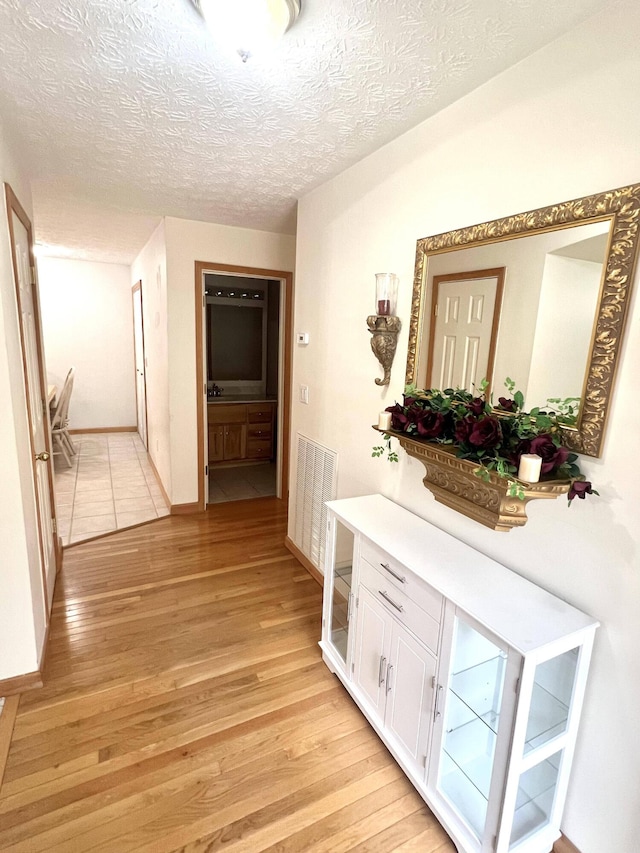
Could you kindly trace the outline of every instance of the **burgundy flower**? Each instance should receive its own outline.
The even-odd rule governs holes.
[[[498,401],[501,409],[505,411],[512,412],[517,412],[517,406],[514,400],[503,397],[499,397]]]
[[[583,500],[585,499],[586,494],[598,494],[592,487],[591,481],[581,480],[576,480],[572,482],[568,495],[569,504],[576,497]]]
[[[471,400],[468,405],[469,410],[475,415],[478,416],[483,414],[485,407],[485,401],[483,397],[476,397]]]
[[[415,422],[417,427],[417,434],[422,438],[436,438],[442,433],[444,425],[444,416],[440,413],[434,412],[428,409],[426,409],[417,414]]]
[[[393,406],[388,407],[384,410],[391,413],[391,424],[393,429],[400,432],[405,431],[406,427],[412,422],[411,418],[406,415],[404,407],[397,403]]]
[[[480,418],[475,424],[469,435],[469,443],[480,449],[488,450],[497,446],[500,442],[502,438],[500,423],[497,418],[490,416],[486,416]]]
[[[467,416],[456,423],[455,430],[455,441],[462,444],[469,444],[469,435],[477,420],[471,416]]]
[[[559,467],[567,461],[569,451],[565,448],[554,443],[552,437],[548,434],[541,434],[532,439],[529,444],[528,452],[542,457],[541,473],[546,474]]]

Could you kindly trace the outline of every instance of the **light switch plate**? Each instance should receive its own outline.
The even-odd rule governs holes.
[[[300,402],[304,404],[309,404],[309,390],[308,386],[304,385],[300,385],[299,392]]]
[[[298,332],[296,335],[296,341],[298,345],[309,345],[309,332]]]

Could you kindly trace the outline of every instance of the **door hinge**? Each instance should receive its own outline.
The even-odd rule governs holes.
[[[322,627],[324,628],[326,625],[326,621],[323,617],[322,622]]]
[[[357,596],[356,599],[356,608],[359,607],[359,596]]]
[[[43,399],[41,400],[42,406],[42,414],[45,415],[47,414],[47,408],[48,410],[47,402]]]
[[[434,307],[434,316],[437,317],[438,315],[438,307],[437,303]]]
[[[518,676],[514,684],[514,692],[517,693],[519,689],[520,679]]]
[[[492,849],[495,851],[497,848],[497,835],[494,835],[492,839]]]
[[[54,516],[52,519],[52,530],[55,535],[57,532],[57,520]]]
[[[208,475],[208,465],[205,465],[205,475]]]
[[[352,674],[355,670],[355,662],[352,662],[351,667]]]

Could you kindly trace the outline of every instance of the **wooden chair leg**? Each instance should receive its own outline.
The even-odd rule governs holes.
[[[63,439],[61,434],[56,431],[53,435],[53,439],[59,448],[61,453],[64,457],[67,463],[68,467],[72,467],[72,462],[68,453]]]

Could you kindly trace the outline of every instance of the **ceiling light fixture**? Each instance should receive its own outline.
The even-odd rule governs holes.
[[[233,47],[244,63],[255,54],[275,44],[294,23],[300,12],[300,0],[192,0],[214,35]]]

